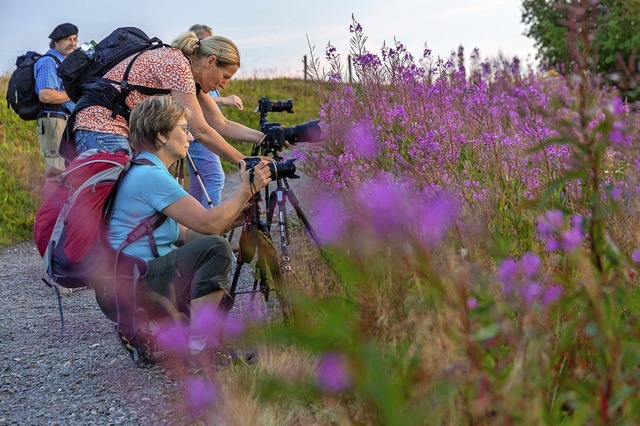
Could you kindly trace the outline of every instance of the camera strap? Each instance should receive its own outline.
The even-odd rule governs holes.
[[[257,192],[255,188],[255,169],[253,166],[250,170],[249,176],[249,180],[251,192],[252,196]]]

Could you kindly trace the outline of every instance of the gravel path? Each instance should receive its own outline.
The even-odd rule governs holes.
[[[181,393],[180,384],[167,377],[161,368],[139,369],[119,344],[111,323],[104,317],[96,304],[92,290],[78,291],[62,299],[66,329],[64,339],[60,341],[60,320],[55,292],[43,283],[42,261],[33,243],[26,243],[0,251],[0,336],[2,344],[0,359],[0,424],[49,425],[126,424],[157,425],[180,424],[181,413],[178,404]]]
[[[85,425],[89,424],[110,425],[176,425],[188,423],[188,417],[181,411],[182,386],[157,366],[146,369],[137,368],[127,353],[119,344],[111,322],[104,317],[96,304],[92,290],[81,290],[62,298],[65,322],[65,338],[60,342],[60,319],[55,291],[44,284],[42,261],[32,241],[0,251],[0,425]],[[250,267],[243,269],[242,283],[252,282]],[[227,187],[234,188],[237,181],[236,174],[227,177]]]

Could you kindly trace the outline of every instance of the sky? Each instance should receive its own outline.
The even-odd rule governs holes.
[[[92,40],[99,41],[117,27],[135,26],[169,44],[176,36],[197,22],[211,26],[216,34],[228,37],[238,45],[241,57],[241,67],[234,78],[258,78],[274,76],[303,77],[303,57],[312,53],[321,59],[320,66],[329,69],[323,57],[326,46],[330,42],[345,59],[349,52],[350,27],[352,13],[368,37],[366,47],[370,52],[379,53],[383,43],[393,45],[394,39],[404,44],[415,58],[420,58],[426,44],[434,56],[446,57],[461,44],[468,54],[474,48],[479,48],[481,57],[517,56],[524,61],[534,56],[533,41],[523,35],[525,28],[520,21],[521,2],[517,0],[264,0],[191,1],[168,0],[63,0],[0,0],[0,74],[14,70],[16,57],[28,50],[44,53],[48,48],[48,36],[54,27],[60,23],[71,22],[79,27],[79,43]]]

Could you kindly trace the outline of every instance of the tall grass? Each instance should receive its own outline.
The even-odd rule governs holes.
[[[0,111],[0,248],[16,242],[28,240],[31,236],[35,212],[41,201],[40,189],[44,181],[44,162],[40,153],[39,143],[36,134],[35,121],[27,122],[23,121],[12,110],[3,106]],[[5,100],[8,76],[1,76],[0,81],[0,92]]]

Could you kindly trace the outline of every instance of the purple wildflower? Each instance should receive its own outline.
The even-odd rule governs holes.
[[[633,262],[638,263],[640,263],[640,249],[635,249],[632,254],[632,258]]]
[[[539,256],[535,253],[531,252],[527,252],[522,256],[520,263],[520,268],[523,273],[525,277],[530,278],[534,277],[538,272],[542,262]]]
[[[545,233],[549,233],[558,231],[562,227],[563,223],[563,215],[562,211],[558,210],[550,210],[545,213],[545,215],[538,218],[538,232]]]
[[[562,294],[564,290],[562,286],[558,285],[551,285],[546,288],[542,297],[542,304],[546,306],[554,302],[559,299]]]
[[[579,247],[582,242],[583,235],[581,229],[577,227],[574,227],[567,231],[562,234],[562,239],[561,246],[565,251],[570,252],[574,251],[578,247]]]
[[[524,301],[528,305],[532,305],[539,297],[543,291],[542,286],[540,283],[533,281],[527,281],[522,285],[521,290],[521,295]]]
[[[318,233],[318,237],[325,243],[330,243],[337,242],[343,235],[346,230],[346,216],[342,204],[335,198],[322,194],[315,201],[315,209],[317,210],[316,219],[316,226]]]
[[[219,397],[219,390],[217,384],[205,377],[197,377],[191,376],[184,379],[185,395],[185,400],[189,411],[193,417],[197,417],[203,414],[206,409],[212,406],[212,405]]]
[[[498,277],[503,285],[503,291],[505,295],[509,295],[513,292],[519,268],[517,263],[514,259],[510,258],[506,258],[500,265],[498,271]]]
[[[352,381],[348,366],[348,360],[344,354],[334,352],[324,353],[318,364],[316,380],[319,387],[326,392],[335,393],[341,392],[347,390],[351,385]]]
[[[172,324],[170,325],[161,327],[157,337],[158,343],[163,347],[178,353],[188,353],[188,346],[189,326],[182,324]]]
[[[611,131],[609,135],[610,142],[615,145],[630,146],[631,142],[632,142],[632,138],[624,133],[624,127],[623,123],[619,122],[615,122]]]
[[[419,223],[421,234],[424,238],[424,242],[428,245],[432,245],[442,240],[448,227],[454,222],[458,214],[459,207],[453,199],[443,195],[440,195],[425,203],[418,211],[417,223]]]
[[[370,218],[369,226],[376,231],[379,236],[384,237],[397,232],[411,222],[410,216],[412,211],[411,196],[406,184],[400,183],[396,183],[389,177],[381,175],[371,182],[364,184],[358,192],[357,198],[363,215]]]
[[[375,158],[377,151],[377,145],[373,133],[369,127],[363,124],[361,124],[352,129],[349,135],[350,147],[356,156],[365,159],[370,159]]]
[[[236,338],[244,332],[244,325],[240,319],[236,318],[229,318],[213,305],[203,306],[192,315],[190,327],[190,334],[198,336],[205,336],[207,340],[207,345],[211,347],[217,347],[221,345],[223,340]]]

